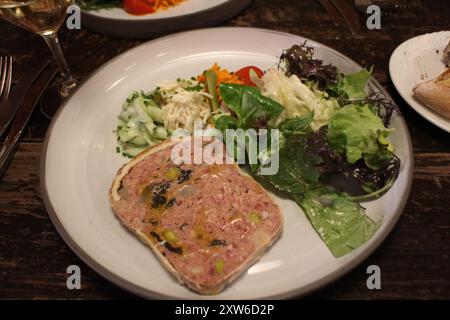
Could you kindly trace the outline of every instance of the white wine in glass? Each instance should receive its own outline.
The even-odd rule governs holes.
[[[66,15],[66,11],[71,2],[70,0],[34,0],[26,1],[4,0],[0,0],[0,13],[4,19],[31,31],[45,36],[46,35],[56,33],[64,21]]]
[[[76,82],[70,71],[61,49],[57,35],[58,31],[65,19],[67,12],[67,8],[72,4],[72,0],[24,0],[20,1],[12,0],[0,0],[0,17],[12,23],[42,36],[50,48],[61,73],[62,79],[62,85],[59,91],[61,97],[67,97],[76,85]]]

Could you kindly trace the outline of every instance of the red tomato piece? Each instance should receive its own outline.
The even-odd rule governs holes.
[[[255,86],[255,85],[250,79],[250,70],[254,69],[253,70],[260,79],[262,77],[264,73],[262,70],[255,66],[248,66],[243,68],[242,68],[239,70],[235,72],[235,73],[241,81],[242,80],[245,84],[246,85],[251,86]]]
[[[124,0],[123,5],[124,3],[124,10],[129,13],[131,14],[138,15],[143,15],[156,12],[153,6],[154,4],[154,0]]]

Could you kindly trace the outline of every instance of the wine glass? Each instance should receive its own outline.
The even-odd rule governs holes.
[[[41,104],[41,110],[46,116],[51,118],[62,100],[67,97],[76,86],[76,81],[71,73],[60,46],[57,34],[66,17],[68,7],[72,4],[72,0],[0,0],[0,17],[12,23],[42,36],[49,47],[60,72],[62,80],[61,86],[55,90],[56,94],[50,89],[46,94],[53,96],[46,99],[50,104]]]

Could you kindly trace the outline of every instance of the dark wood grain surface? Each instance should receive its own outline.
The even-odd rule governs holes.
[[[375,76],[393,96],[404,115],[413,140],[415,165],[412,189],[407,205],[396,227],[384,243],[365,261],[349,274],[333,284],[310,295],[314,299],[450,299],[450,135],[428,123],[417,114],[403,101],[395,90],[389,78],[388,65],[390,55],[396,46],[408,38],[421,34],[450,28],[450,4],[448,0],[434,1],[409,1],[409,7],[383,13],[381,30],[366,31],[354,37],[346,26],[334,27],[330,18],[315,0],[255,0],[246,10],[224,25],[267,28],[300,35],[322,42],[344,53],[363,65],[375,65]],[[103,299],[134,298],[134,296],[104,279],[80,261],[62,240],[51,223],[40,196],[38,171],[43,139],[49,123],[37,110],[33,115],[20,146],[5,176],[0,182],[0,298],[49,299]],[[110,59],[132,47],[139,45],[142,41],[110,38],[87,30],[72,31],[62,30],[60,39],[68,61],[76,77],[81,80]],[[41,38],[0,20],[0,55],[13,55],[15,62],[15,77],[17,82],[34,63],[49,56],[49,51]],[[66,285],[66,267],[74,263],[82,268],[82,290],[67,290]],[[366,286],[366,267],[372,264],[379,265],[382,271],[382,290],[369,291]]]

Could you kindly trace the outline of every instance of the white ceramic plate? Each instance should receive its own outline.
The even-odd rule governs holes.
[[[391,78],[397,90],[406,102],[417,112],[423,117],[435,125],[450,133],[450,121],[430,109],[414,98],[412,90],[416,85],[424,81],[436,78],[439,75],[446,69],[444,63],[442,62],[443,52],[450,40],[450,31],[443,31],[434,33],[426,34],[410,39],[400,45],[393,53],[390,60],[390,72]]]
[[[98,11],[82,11],[82,25],[88,29],[112,36],[127,38],[148,38],[177,31],[209,26],[215,25],[227,20],[247,7],[252,0],[187,0],[177,6],[151,14],[139,16],[135,15],[130,15],[121,8],[106,9],[102,9]]]
[[[303,42],[305,38],[266,30],[239,28],[217,28],[187,32],[162,38],[146,43],[119,56],[104,66],[77,90],[56,116],[48,132],[42,160],[41,180],[44,199],[52,221],[69,246],[89,265],[100,274],[122,287],[144,297],[199,299],[204,298],[239,299],[282,298],[306,293],[338,278],[361,262],[382,242],[394,226],[402,211],[408,196],[412,177],[412,151],[410,137],[402,117],[394,116],[391,123],[396,130],[391,139],[402,162],[400,175],[391,190],[377,201],[364,204],[369,215],[377,220],[384,214],[381,228],[368,243],[344,257],[336,259],[320,239],[298,206],[290,200],[276,198],[286,217],[282,236],[262,259],[222,293],[212,297],[199,296],[180,285],[166,272],[150,250],[122,226],[109,207],[108,190],[117,170],[127,160],[116,153],[116,140],[113,132],[122,103],[133,89],[149,90],[154,88],[160,80],[195,76],[216,62],[232,70],[251,64],[265,69],[275,67],[282,49]],[[321,44],[308,40],[316,49],[317,57],[336,65],[345,73],[354,72],[362,67],[339,53]],[[382,87],[373,80],[371,86],[378,90]]]

